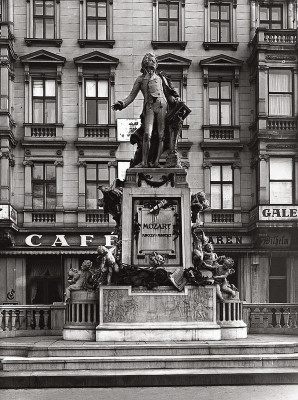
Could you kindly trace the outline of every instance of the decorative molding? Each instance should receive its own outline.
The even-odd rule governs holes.
[[[203,162],[202,167],[205,169],[210,169],[212,167],[212,163],[209,161],[205,162]]]
[[[28,160],[24,160],[26,161],[23,161],[23,165],[26,167],[32,167],[34,165],[33,161]]]
[[[30,149],[26,149],[25,152],[26,157],[27,156],[31,156],[31,150]]]
[[[296,56],[277,55],[266,55],[265,58],[267,60],[276,60],[280,61],[280,60],[284,61],[282,60],[289,61],[296,61]]]
[[[266,148],[269,149],[295,149],[297,148],[297,144],[267,144]]]
[[[79,150],[79,156],[84,156],[84,150]]]
[[[117,167],[117,161],[109,161],[108,163],[108,167]]]
[[[235,169],[241,169],[242,167],[241,163],[239,160],[238,162],[234,162],[232,165],[232,168]]]
[[[110,74],[110,82],[111,86],[114,86],[115,84],[115,74],[116,73],[112,72]]]
[[[78,161],[77,164],[79,168],[85,168],[87,164],[87,162],[85,161]]]
[[[271,157],[267,154],[260,154],[257,156],[257,160],[260,161],[266,161],[266,163],[269,159]]]
[[[58,156],[62,156],[62,150],[58,149],[56,152],[57,157]]]
[[[55,166],[58,167],[63,167],[64,166],[64,162],[59,160],[56,160],[54,163]]]

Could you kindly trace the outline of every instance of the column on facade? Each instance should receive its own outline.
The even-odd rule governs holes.
[[[57,92],[58,90],[57,97],[57,119],[58,123],[61,123],[62,121],[62,106],[61,102],[62,98],[62,89],[61,85],[62,81],[62,65],[57,65]]]
[[[296,155],[296,157],[294,159],[294,164],[295,172],[294,176],[296,177],[295,182],[295,187],[294,189],[295,197],[294,201],[297,206],[298,202],[298,178],[297,180],[298,174],[298,155]]]
[[[1,203],[8,203],[10,200],[9,192],[10,186],[10,178],[10,170],[9,161],[10,163],[9,157],[9,153],[10,152],[7,151],[0,153],[0,172],[1,170],[0,177],[0,199]]]
[[[63,161],[57,160],[54,163],[54,164],[56,168],[56,209],[59,210],[63,209],[63,165],[64,165]]]
[[[293,1],[289,0],[288,3],[288,24],[287,28],[289,29],[293,29],[294,27],[294,6]]]
[[[80,161],[78,162],[79,172],[79,190],[78,209],[81,210],[85,210],[85,174],[86,162],[84,161]]]
[[[292,303],[293,303],[297,302],[298,298],[298,272],[296,271],[295,264],[295,256],[291,256],[287,258],[287,302]],[[296,295],[296,291],[297,289],[297,293]]]
[[[255,34],[256,28],[256,3],[255,1],[251,1],[250,4],[250,12],[251,16],[250,23],[250,40],[253,40]]]
[[[232,165],[234,172],[234,209],[236,210],[240,210],[241,208],[241,174],[240,172],[241,166],[240,162],[236,162]]]
[[[262,65],[258,67],[259,71],[259,98],[258,113],[259,117],[263,117],[268,115],[268,72],[269,68],[264,65]]]
[[[259,158],[259,203],[262,204],[269,204],[269,156],[264,154],[260,154],[258,158]]]
[[[114,182],[115,178],[116,180],[116,175],[117,161],[111,161],[108,163],[109,173],[109,177],[110,183]]]
[[[24,161],[23,164],[25,168],[25,194],[24,209],[32,209],[32,172],[33,162],[31,161]]]

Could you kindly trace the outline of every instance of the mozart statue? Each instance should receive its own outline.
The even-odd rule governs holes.
[[[165,150],[164,145],[165,137],[168,142],[168,148],[173,151],[176,151],[176,138],[173,138],[173,132],[170,125],[167,126],[167,119],[168,115],[173,115],[173,110],[177,109],[180,113],[178,119],[181,123],[177,125],[177,117],[173,126],[177,126],[174,135],[178,137],[175,133],[182,128],[182,120],[188,115],[190,111],[180,99],[178,94],[165,74],[161,72],[157,72],[157,60],[154,54],[147,52],[142,61],[141,70],[142,74],[136,80],[128,97],[121,101],[118,101],[112,106],[113,110],[121,110],[125,108],[134,101],[140,90],[144,97],[143,110],[141,116],[142,125],[139,129],[140,138],[139,139],[138,160],[132,166],[139,168],[145,167],[160,167],[159,162],[162,152]],[[166,135],[170,136],[168,139]]]

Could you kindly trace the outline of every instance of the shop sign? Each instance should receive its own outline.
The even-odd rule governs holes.
[[[209,236],[207,235],[209,243],[211,243],[217,245],[250,245],[251,243],[251,237],[249,236],[227,235],[211,235]]]
[[[25,239],[25,243],[27,246],[37,248],[41,246],[62,247],[87,247],[92,245],[96,245],[100,244],[97,239],[94,235],[78,235],[75,241],[77,243],[73,243],[74,241],[73,234],[71,237],[63,234],[54,235],[52,239],[49,238],[49,236],[44,237],[42,234],[30,234]],[[104,235],[105,239],[105,245],[108,247],[115,245],[115,239],[118,237],[114,235]]]
[[[139,128],[141,124],[141,120],[139,119],[124,119],[118,118],[117,121],[117,140],[120,141],[130,141],[130,138],[134,131]]]
[[[269,205],[267,206],[260,206],[259,209],[259,220],[268,221],[285,221],[298,220],[298,206],[287,206]]]
[[[291,242],[291,238],[290,234],[285,233],[283,234],[271,234],[271,233],[263,236],[259,235],[259,241],[260,247],[272,248],[274,247],[283,248],[287,248],[290,246]]]

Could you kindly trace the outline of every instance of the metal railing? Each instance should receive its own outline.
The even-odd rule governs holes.
[[[298,334],[298,304],[282,303],[244,303],[243,308],[244,320],[247,324],[249,333],[279,334]]]
[[[57,335],[62,333],[64,323],[65,307],[63,303],[58,305],[4,305],[0,306],[0,337],[27,336],[53,335]]]

